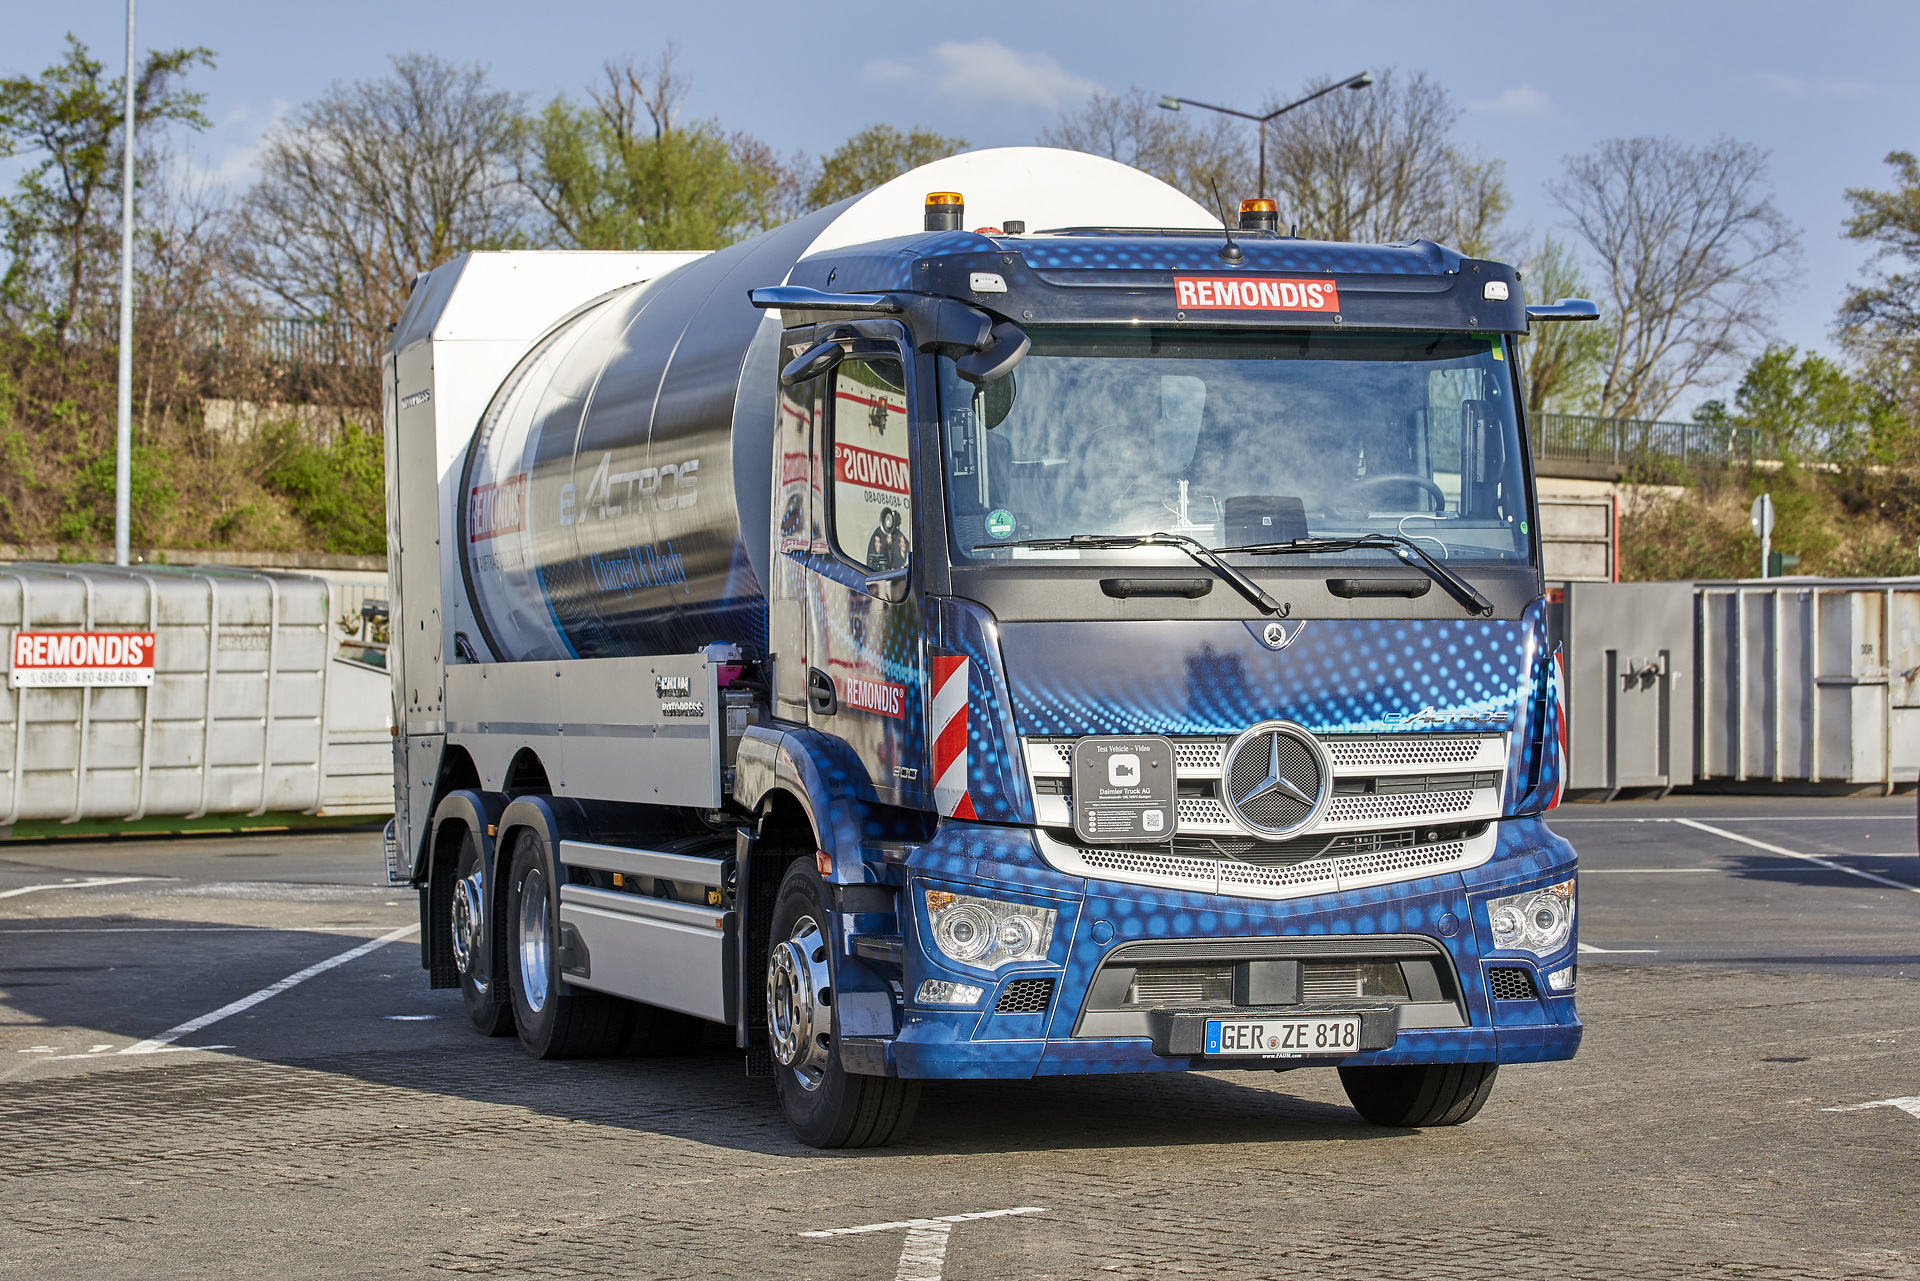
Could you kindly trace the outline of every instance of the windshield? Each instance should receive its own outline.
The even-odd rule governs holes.
[[[1139,327],[1031,329],[1032,351],[1013,373],[979,388],[959,378],[951,359],[940,359],[945,461],[955,562],[1079,555],[998,545],[1083,534],[1181,533],[1211,548],[1384,533],[1413,538],[1437,558],[1471,561],[1527,560],[1530,544],[1511,381],[1500,338],[1464,334],[1212,333]]]

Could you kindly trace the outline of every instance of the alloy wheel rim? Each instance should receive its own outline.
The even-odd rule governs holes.
[[[527,875],[522,885],[518,927],[518,951],[522,992],[531,1010],[536,1013],[544,1009],[548,997],[550,968],[550,947],[548,938],[549,908],[543,872],[536,868]]]
[[[803,917],[793,925],[789,938],[772,948],[768,961],[767,1000],[770,1048],[776,1061],[793,1072],[802,1089],[816,1090],[824,1079],[831,1049],[831,984],[826,940],[812,917]]]

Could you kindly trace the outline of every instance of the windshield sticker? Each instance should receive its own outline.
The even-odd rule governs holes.
[[[1288,280],[1206,277],[1175,277],[1176,306],[1182,309],[1278,310],[1335,313],[1339,310],[1336,284],[1328,280]]]
[[[1015,532],[1015,520],[1011,512],[1005,509],[996,509],[987,515],[985,523],[986,532],[994,539],[1004,539],[1009,537]]]

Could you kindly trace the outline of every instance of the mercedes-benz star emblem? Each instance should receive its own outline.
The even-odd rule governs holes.
[[[1222,795],[1230,812],[1245,828],[1271,838],[1284,838],[1307,828],[1318,818],[1331,795],[1331,757],[1315,737],[1301,726],[1286,722],[1267,722],[1249,729],[1232,746],[1226,755]]]

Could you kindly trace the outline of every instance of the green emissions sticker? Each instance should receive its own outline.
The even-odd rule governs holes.
[[[985,528],[988,535],[995,539],[1004,539],[1009,537],[1015,532],[1015,521],[1012,513],[1005,509],[996,509],[988,514],[985,521]]]

